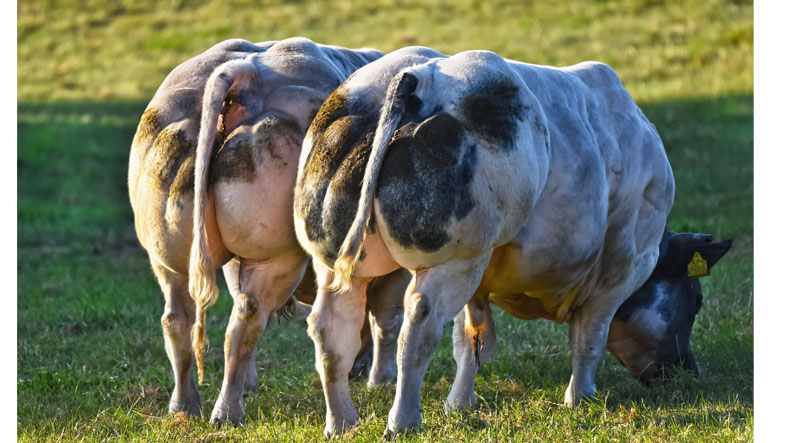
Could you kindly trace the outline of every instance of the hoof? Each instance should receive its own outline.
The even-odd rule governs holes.
[[[478,399],[474,392],[470,394],[472,395],[468,398],[455,398],[449,397],[446,402],[444,406],[445,412],[450,413],[470,410],[475,408],[479,405]]]
[[[565,393],[564,400],[564,405],[568,407],[572,407],[577,406],[586,401],[591,400],[598,397],[595,388],[583,390],[576,389],[570,384]]]
[[[222,402],[221,400],[217,402],[211,415],[210,424],[217,426],[220,426],[226,423],[236,425],[243,425],[244,419],[244,412],[243,407],[240,401],[234,402]]]
[[[325,438],[329,439],[335,436],[341,435],[353,427],[359,420],[358,416],[354,419],[337,420],[331,419],[327,419],[326,425],[323,433]]]
[[[174,404],[171,402],[168,409],[169,414],[184,412],[190,417],[201,417],[201,411],[199,405],[185,405],[177,403]]]
[[[422,421],[420,412],[417,412],[414,416],[408,417],[400,417],[394,420],[390,417],[388,421],[387,428],[384,435],[387,439],[396,438],[402,435],[417,433],[421,427]]]
[[[379,376],[373,378],[371,375],[367,383],[367,388],[371,390],[376,389],[382,386],[392,386],[396,385],[397,380],[396,374],[383,377]]]
[[[190,392],[187,394],[185,393],[178,395],[178,393],[174,393],[170,401],[168,411],[170,413],[184,412],[189,416],[201,417],[201,404],[199,392],[196,385],[189,389]]]
[[[390,367],[377,365],[373,365],[368,378],[367,387],[371,389],[386,384],[396,384],[397,378],[397,371],[396,366]]]
[[[410,427],[397,429],[393,429],[388,426],[384,432],[384,439],[388,441],[396,440],[398,438],[404,436],[416,434],[420,430],[420,426],[416,426],[414,427]]]

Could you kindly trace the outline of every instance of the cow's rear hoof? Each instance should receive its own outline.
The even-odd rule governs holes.
[[[337,436],[340,436],[352,428],[353,425],[336,427],[326,425],[323,434],[326,439],[330,439]]]
[[[395,440],[400,437],[408,435],[412,435],[418,433],[420,429],[420,426],[416,426],[410,427],[393,429],[389,425],[386,429],[384,433],[384,439],[390,441]]]
[[[211,415],[210,424],[217,426],[220,426],[224,424],[231,424],[237,426],[242,426],[244,423],[244,416],[243,409],[239,401],[237,406],[233,407],[229,407],[229,402],[225,404],[221,404],[218,401]]]
[[[201,405],[199,393],[195,385],[189,394],[184,394],[180,395],[174,394],[171,398],[169,405],[168,411],[170,414],[184,412],[190,417],[201,417]]]
[[[225,418],[218,416],[213,416],[210,420],[210,424],[216,427],[220,427],[226,424],[234,426],[243,426],[244,422],[243,418],[239,419],[236,421],[229,420]]]
[[[192,405],[188,407],[181,405],[173,405],[171,402],[168,411],[169,414],[175,414],[183,412],[189,417],[197,417],[197,418],[201,417],[201,411],[199,406]]]
[[[326,424],[324,430],[324,437],[329,438],[341,435],[354,426],[359,421],[359,417],[356,414],[355,417],[351,417],[343,419],[336,419],[331,417],[327,417]]]

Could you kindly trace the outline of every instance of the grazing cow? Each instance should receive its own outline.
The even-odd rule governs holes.
[[[324,99],[355,70],[383,54],[370,49],[354,50],[316,44],[302,37],[256,44],[239,39],[225,41],[176,67],[164,81],[142,116],[130,153],[128,184],[138,238],[147,252],[166,301],[162,322],[166,348],[176,380],[168,410],[200,415],[200,395],[194,379],[195,360],[202,380],[202,355],[206,308],[216,300],[215,268],[222,265],[235,301],[225,339],[225,370],[221,393],[211,416],[211,423],[240,422],[243,418],[242,392],[257,389],[253,349],[272,312],[282,308],[300,282],[308,259],[296,241],[292,219],[292,192],[303,135]]]
[[[536,299],[547,315],[557,321],[571,320],[572,375],[563,400],[569,406],[596,394],[595,371],[605,352],[610,323],[619,306],[645,282],[657,264],[660,243],[674,195],[674,178],[659,136],[626,91],[613,69],[601,63],[588,62],[561,69],[510,61],[488,51],[468,51],[449,57],[425,47],[400,49],[358,70],[325,101],[308,130],[301,153],[294,203],[295,230],[300,244],[312,255],[319,288],[307,328],[316,345],[316,359],[327,402],[326,433],[332,434],[359,420],[349,395],[347,376],[360,343],[359,334],[364,315],[365,288],[371,278],[406,267],[413,276],[405,294],[403,326],[398,340],[396,397],[388,418],[388,431],[397,432],[420,427],[420,390],[424,375],[445,324],[455,317],[455,348],[480,350],[472,353],[456,353],[459,374],[454,383],[468,383],[475,375],[474,367],[488,355],[492,322],[484,301],[490,294],[513,299]],[[454,404],[471,403],[471,392],[450,397]]]

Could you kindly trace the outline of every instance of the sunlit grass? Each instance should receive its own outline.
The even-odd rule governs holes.
[[[753,84],[753,29],[751,2],[694,0],[679,2],[651,0],[528,2],[496,0],[458,0],[398,1],[384,0],[321,2],[282,1],[162,1],[148,0],[122,1],[90,0],[83,2],[29,0],[19,3],[18,27],[19,99],[24,100],[150,98],[171,68],[225,38],[242,38],[257,42],[301,35],[323,43],[355,47],[374,47],[387,52],[408,45],[426,45],[451,54],[469,49],[488,49],[512,59],[540,64],[569,65],[585,60],[599,60],[612,65],[637,100],[750,92]]]

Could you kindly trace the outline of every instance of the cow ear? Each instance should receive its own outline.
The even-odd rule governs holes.
[[[688,276],[688,267],[697,253],[706,264],[706,269],[710,270],[730,248],[733,240],[727,240],[719,242],[712,242],[713,236],[709,234],[687,233],[673,233],[667,230],[661,245],[659,264],[653,273],[672,278],[679,278],[683,276]]]
[[[733,241],[730,239],[723,241],[698,245],[696,249],[707,263],[709,270],[726,254],[732,245]]]

